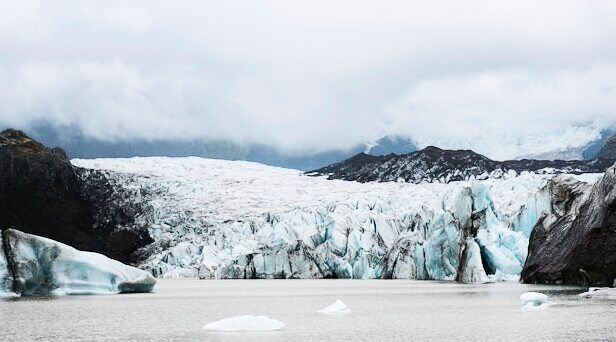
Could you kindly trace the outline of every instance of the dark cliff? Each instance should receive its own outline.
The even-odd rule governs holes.
[[[527,283],[546,283],[609,286],[613,285],[616,274],[616,165],[607,170],[602,178],[592,186],[565,176],[555,177],[550,185],[552,194],[551,213],[543,216],[536,225],[530,237],[528,257],[520,278]]]
[[[69,245],[81,250],[98,252],[123,262],[130,262],[132,253],[139,248],[149,244],[152,240],[145,231],[132,231],[117,229],[122,224],[122,220],[131,220],[121,213],[114,216],[108,216],[100,223],[100,213],[104,208],[109,196],[104,180],[94,185],[86,184],[78,176],[79,169],[73,167],[61,148],[50,149],[35,141],[19,130],[8,129],[0,133],[0,228],[4,229],[14,227],[28,233],[46,237]]]

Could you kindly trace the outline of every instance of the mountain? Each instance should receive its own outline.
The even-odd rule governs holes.
[[[598,132],[598,137],[583,144],[577,145],[566,139],[568,136],[567,132],[563,132],[564,139],[558,147],[546,150],[541,146],[536,146],[536,149],[542,152],[529,153],[517,157],[514,159],[557,160],[589,160],[597,158],[597,155],[603,146],[612,135],[616,133],[614,129],[610,128],[606,128]],[[579,139],[576,143],[580,143]]]
[[[365,144],[366,148],[363,152],[370,155],[377,156],[387,155],[392,153],[397,154],[404,154],[416,151],[418,149],[415,142],[410,138],[399,135],[387,135],[372,143]]]
[[[68,127],[58,129],[46,124],[35,125],[30,131],[32,137],[48,146],[62,146],[69,158],[109,158],[161,156],[177,157],[196,156],[206,158],[253,161],[268,165],[301,170],[311,170],[344,160],[360,152],[364,152],[374,155],[382,155],[392,153],[409,153],[417,149],[414,143],[411,139],[397,135],[387,135],[373,142],[360,144],[348,149],[335,149],[319,152],[285,153],[272,146],[261,144],[237,144],[229,141],[212,139],[196,139],[180,141],[174,140],[144,140],[140,139],[110,142],[91,138],[84,135],[79,129]]]
[[[616,159],[616,134],[614,134],[608,139],[607,140],[597,155],[597,158]]]
[[[613,244],[611,235],[595,235],[595,231],[609,233],[613,226],[614,177],[611,171],[593,189],[586,183],[571,188],[555,186],[547,166],[560,166],[562,171],[583,172],[600,167],[606,160],[600,159],[592,162],[494,161],[471,151],[447,151],[432,147],[405,155],[372,156],[362,153],[343,163],[349,172],[389,163],[394,172],[382,176],[405,176],[407,172],[424,177],[422,184],[375,182],[370,183],[331,181],[322,177],[306,177],[301,171],[248,162],[195,158],[150,157],[115,159],[68,159],[61,149],[49,149],[19,131],[9,130],[0,133],[0,227],[2,231],[2,249],[11,259],[36,270],[33,279],[42,286],[55,286],[53,275],[44,271],[54,265],[39,268],[35,263],[43,261],[47,266],[57,255],[71,267],[86,255],[47,240],[28,236],[12,239],[17,232],[6,228],[13,226],[63,240],[67,243],[127,260],[156,276],[215,278],[362,278],[456,280],[462,282],[479,282],[517,278],[524,266],[530,235],[536,244],[549,246],[531,249],[531,253],[545,250],[538,260],[531,254],[529,267],[545,270],[548,278],[558,277],[559,268],[550,268],[562,259],[576,267],[576,260],[583,261],[584,272],[589,270],[606,279],[613,273],[612,262],[598,245],[585,254],[586,242],[577,248],[577,236],[587,236],[591,245],[602,243]],[[565,240],[533,233],[540,219],[549,235],[563,234]],[[0,285],[7,289],[7,263],[0,260]],[[507,171],[522,169],[540,172],[500,178]],[[455,178],[471,178],[476,176],[487,180],[442,184]],[[595,181],[598,177],[572,176],[568,182]],[[543,280],[545,275],[539,275],[527,281]],[[600,268],[604,258],[611,268]],[[7,254],[19,245],[19,254]]]
[[[525,171],[536,173],[569,173],[574,174],[603,172],[614,163],[614,160],[602,159],[597,159],[589,161],[566,161],[558,160],[552,161],[527,159],[506,161],[495,161],[470,150],[444,150],[430,146],[422,150],[407,154],[401,155],[372,156],[361,153],[347,160],[307,173],[312,176],[326,175],[330,179],[339,179],[363,182],[380,181],[378,182],[403,180],[407,182],[417,183],[426,182],[442,182],[447,183],[452,181],[465,180],[472,178],[483,179],[490,177],[501,177],[504,173],[514,172],[518,174]]]
[[[590,143],[585,146],[582,152],[582,159],[587,160],[597,158],[600,151],[612,136],[616,135],[616,129],[605,129],[601,131],[600,138]]]
[[[14,227],[24,232],[56,240],[82,250],[98,252],[123,262],[129,262],[133,251],[150,243],[151,239],[144,230],[123,230],[117,228],[131,223],[134,218],[134,205],[119,207],[113,205],[115,193],[108,182],[92,173],[87,184],[82,181],[81,174],[82,170],[73,166],[62,149],[58,148],[50,149],[17,130],[8,129],[0,133],[0,230]]]

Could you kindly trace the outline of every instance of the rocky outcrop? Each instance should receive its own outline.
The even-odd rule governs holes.
[[[49,239],[25,233],[12,229],[0,231],[1,238],[0,265],[0,296],[12,295],[31,296],[36,295],[109,294],[133,292],[151,292],[156,282],[150,273],[121,263],[97,253],[80,251],[68,246]]]
[[[565,176],[555,177],[550,183],[552,195],[551,205],[552,209],[550,214],[543,215],[535,227],[530,237],[528,257],[521,275],[523,281],[529,283],[544,283],[612,286],[616,277],[616,164],[606,171],[603,177],[592,186]]]
[[[570,160],[534,160],[530,159],[503,161],[495,161],[475,152],[468,150],[445,150],[431,146],[422,150],[407,154],[399,155],[392,154],[378,157],[363,154],[359,154],[347,160],[307,173],[312,176],[326,176],[330,179],[339,179],[363,182],[385,182],[401,180],[414,183],[431,182],[448,183],[454,181],[474,179],[499,178],[510,172],[517,174],[524,172],[556,174],[562,173],[575,174],[603,172],[614,163],[614,159],[596,159],[588,161]]]
[[[9,129],[0,133],[0,228],[6,229],[14,227],[28,233],[49,238],[69,245],[81,250],[98,252],[123,262],[131,262],[133,252],[153,241],[144,229],[123,229],[134,217],[129,208],[120,208],[113,206],[114,192],[106,179],[100,178],[93,182],[85,182],[80,175],[84,171],[72,166],[63,150],[59,148],[50,149],[33,140],[21,131]]]

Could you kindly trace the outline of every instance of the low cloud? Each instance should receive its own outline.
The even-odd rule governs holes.
[[[27,0],[18,2],[0,1],[0,125],[27,128],[40,121],[80,128],[86,135],[108,141],[138,139],[226,139],[240,143],[256,142],[272,145],[284,151],[318,151],[334,147],[343,148],[390,133],[408,134],[422,143],[454,148],[471,148],[500,159],[585,144],[616,122],[616,45],[611,38],[616,29],[616,7],[603,2],[538,1],[512,5],[507,2],[454,1],[437,6],[389,0],[381,3],[300,1],[292,5],[277,1],[247,2],[186,1],[176,4],[160,1],[43,2]]]

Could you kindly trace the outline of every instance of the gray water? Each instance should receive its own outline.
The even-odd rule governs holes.
[[[586,289],[567,287],[534,286],[511,283],[466,285],[447,282],[410,281],[308,280],[248,280],[208,281],[177,279],[159,281],[155,293],[108,296],[74,296],[50,298],[25,298],[0,301],[0,341],[289,341],[543,341],[556,340],[577,341],[616,340],[616,301],[608,302],[578,299],[577,294]],[[247,314],[270,316],[286,323],[285,329],[277,332],[251,333],[213,333],[200,330],[204,324],[228,317]],[[553,305],[541,312],[522,312],[518,296],[525,291],[538,291],[548,294]],[[353,312],[345,316],[321,316],[316,311],[331,304],[340,298]]]

